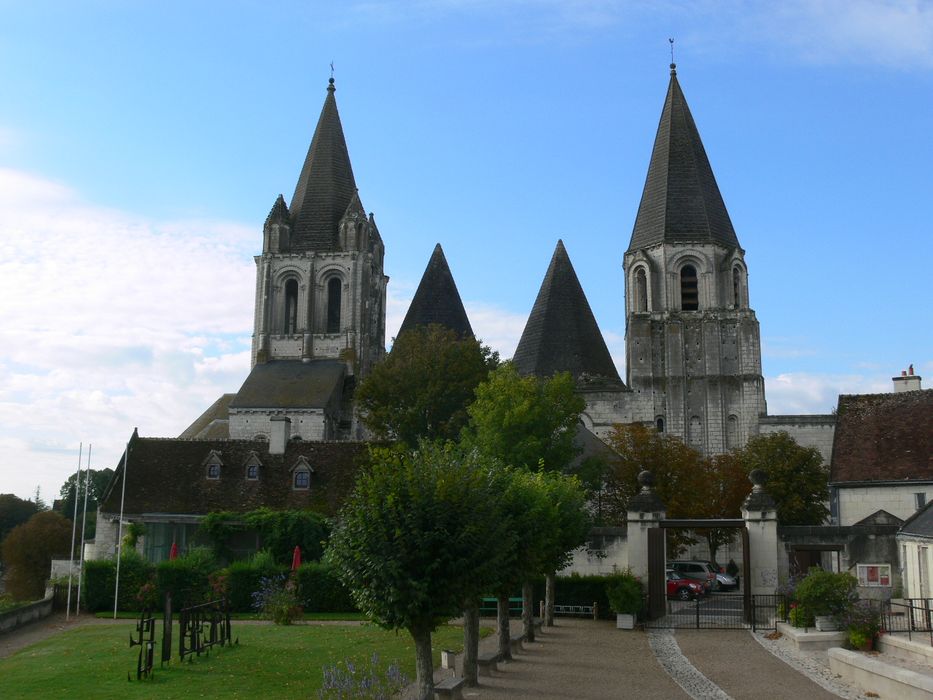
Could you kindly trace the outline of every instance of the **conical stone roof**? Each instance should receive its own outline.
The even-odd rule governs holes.
[[[398,334],[415,327],[436,324],[449,328],[461,336],[473,337],[473,332],[456,285],[439,242],[435,247]]]
[[[335,88],[331,77],[322,110],[289,209],[293,225],[291,247],[293,251],[314,250],[325,251],[338,249],[338,225],[356,191],[356,185],[334,95]]]
[[[678,81],[675,68],[672,63],[670,81],[656,137],[645,184],[630,244],[629,251],[667,242],[709,241],[737,248],[739,244],[696,126]]]
[[[555,251],[513,358],[513,363],[520,374],[548,377],[558,372],[570,372],[577,381],[585,375],[590,379],[600,378],[618,384],[622,383],[562,241],[558,241]]]

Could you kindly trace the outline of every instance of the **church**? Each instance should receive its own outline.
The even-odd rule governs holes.
[[[257,507],[313,507],[332,513],[352,484],[353,465],[366,451],[366,431],[354,409],[354,388],[385,355],[386,292],[389,281],[383,270],[385,245],[373,214],[366,212],[357,189],[331,77],[313,136],[291,199],[276,198],[257,239],[255,304],[250,373],[237,392],[222,395],[177,438],[133,437],[101,506],[102,521],[118,519],[123,474],[128,473],[123,520],[146,522],[145,553],[152,560],[162,559],[173,541],[184,547],[187,537],[196,538],[198,519],[211,510],[246,510]],[[569,371],[586,403],[582,428],[601,438],[617,423],[642,423],[676,436],[706,455],[741,447],[756,435],[786,430],[802,445],[818,448],[829,464],[836,421],[835,415],[768,416],[761,362],[761,343],[745,257],[673,65],[628,250],[623,251],[626,377],[619,376],[563,242],[559,240],[512,360],[520,373],[542,377]],[[400,332],[413,326],[440,323],[464,335],[473,332],[440,243],[434,249]],[[118,535],[114,527],[98,527],[97,557],[113,553]]]

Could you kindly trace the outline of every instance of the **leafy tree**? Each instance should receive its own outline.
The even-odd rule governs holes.
[[[704,499],[700,509],[706,511],[706,515],[698,517],[720,518],[741,517],[741,506],[751,489],[748,473],[732,453],[708,457],[704,462],[707,472]],[[718,549],[734,540],[736,533],[735,528],[704,528],[697,530],[697,534],[706,538],[711,560],[715,561]]]
[[[828,484],[829,474],[818,449],[800,446],[786,431],[751,438],[745,447],[734,452],[734,457],[746,474],[755,468],[767,471],[768,481],[765,487],[776,503],[778,520],[782,525],[821,525],[829,514],[826,503],[829,497]]]
[[[2,546],[2,557],[8,568],[5,580],[6,589],[17,599],[24,600],[41,598],[50,573],[51,559],[69,556],[72,522],[57,513],[50,511],[43,511],[35,514],[25,523],[14,528],[4,540]]]
[[[87,499],[87,516],[85,534],[85,539],[94,539],[96,532],[96,524],[97,508],[100,500],[113,475],[113,469],[107,468],[99,470],[90,469],[90,482]],[[79,531],[84,503],[84,492],[88,477],[86,472],[82,471],[80,475],[80,482],[76,489],[75,484],[77,474],[72,474],[61,487],[60,492],[61,500],[57,502],[57,512],[70,519],[74,517],[75,500],[77,497]]]
[[[360,609],[386,629],[406,629],[415,641],[418,697],[425,700],[433,697],[433,666],[430,635],[441,620],[459,613],[465,602],[496,579],[501,564],[498,552],[510,543],[512,536],[497,515],[495,469],[474,452],[464,455],[452,448],[425,444],[412,454],[398,448],[374,450],[371,467],[359,475],[355,489],[342,508],[329,544],[326,560],[336,568]]]
[[[31,501],[22,499],[12,494],[0,494],[0,543],[13,528],[29,520],[38,510],[36,504]]]
[[[487,380],[476,389],[476,399],[469,407],[470,422],[465,431],[464,441],[484,454],[499,459],[502,463],[516,467],[536,468],[540,465],[549,470],[561,471],[566,469],[576,453],[574,437],[580,414],[585,407],[585,402],[575,391],[573,379],[569,373],[560,373],[544,380],[533,376],[521,377],[509,361],[492,372]]]
[[[363,423],[379,438],[399,441],[414,448],[420,439],[435,440],[455,440],[467,421],[466,407],[473,399],[475,389],[498,364],[498,355],[473,338],[462,338],[453,331],[438,325],[409,329],[396,339],[391,351],[383,362],[375,366],[358,388],[357,397]]]

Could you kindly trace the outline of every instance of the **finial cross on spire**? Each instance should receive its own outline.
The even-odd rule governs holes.
[[[330,77],[332,81],[334,77],[334,64],[332,60],[330,63]]]
[[[676,65],[674,61],[674,38],[669,38],[668,40],[670,45],[671,59],[670,70],[671,68],[671,76],[676,75]]]

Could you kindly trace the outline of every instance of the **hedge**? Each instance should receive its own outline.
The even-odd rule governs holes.
[[[270,567],[264,563],[250,560],[234,562],[222,572],[226,575],[226,589],[231,611],[239,612],[254,612],[252,594],[260,589],[260,583],[262,578],[280,574],[286,571],[286,567],[274,566]]]
[[[342,583],[332,568],[316,561],[301,565],[297,572],[298,595],[306,612],[353,612],[357,610],[349,591]]]
[[[158,563],[156,576],[159,600],[163,599],[164,593],[171,592],[173,608],[177,609],[206,602],[214,597],[210,580],[210,571],[200,560],[183,557],[173,560],[166,560]],[[218,592],[218,596],[223,594]]]
[[[609,582],[616,580],[617,576],[577,575],[572,575],[568,577],[557,577],[555,582],[556,594],[556,604],[563,605],[591,605],[595,602],[598,606],[600,619],[614,619],[614,614],[610,607],[606,591],[606,587]],[[543,578],[534,581],[534,600],[536,606],[538,601],[545,600],[545,582]]]
[[[84,595],[86,608],[91,612],[113,610],[116,573],[116,559],[108,560],[89,560],[85,562]],[[141,586],[153,580],[155,571],[154,567],[134,552],[128,552],[121,557],[120,574],[120,586],[118,604],[120,610],[136,611],[140,607],[136,597]]]

